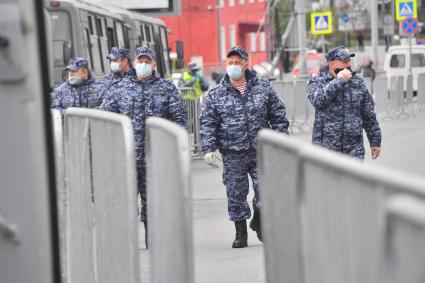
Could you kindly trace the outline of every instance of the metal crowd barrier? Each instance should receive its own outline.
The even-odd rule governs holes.
[[[375,109],[379,117],[384,119],[403,118],[410,118],[424,112],[425,108],[425,74],[419,74],[417,84],[418,88],[416,92],[416,97],[414,97],[414,91],[413,86],[414,84],[412,75],[408,75],[406,81],[403,76],[381,77],[376,78],[373,84],[375,107]]]
[[[263,129],[259,136],[258,161],[262,203],[263,238],[265,243],[266,273],[267,282],[315,283],[320,282],[334,283],[347,282],[377,283],[392,282],[423,282],[424,272],[422,257],[424,252],[423,243],[425,233],[425,179],[391,170],[386,170],[365,164],[355,159],[340,155],[309,144],[304,144],[285,135]],[[403,196],[409,197],[409,201],[402,200],[402,205],[395,205],[393,200]]]
[[[200,127],[201,105],[201,98],[197,96],[193,88],[178,88],[179,92],[181,96],[184,100],[185,105],[188,112],[188,130],[191,148],[194,158],[202,158],[202,154],[200,132]]]
[[[285,105],[287,112],[287,118],[290,123],[290,128],[291,132],[298,132],[302,131],[306,129],[310,129],[312,125],[312,121],[314,117],[314,109],[309,101],[307,97],[307,80],[296,80],[291,82],[277,81],[271,81],[272,86],[278,95],[283,101]]]
[[[150,273],[151,282],[158,283],[162,282],[189,283],[194,282],[193,257],[192,214],[191,181],[190,168],[191,161],[188,134],[184,129],[166,120],[159,118],[149,118],[147,122],[147,184],[149,236],[149,247],[151,268]]]
[[[61,257],[66,267],[63,276],[64,282],[139,282],[138,226],[137,213],[137,194],[135,156],[133,130],[131,122],[127,117],[98,110],[71,108],[65,111],[63,142],[60,132],[60,121],[54,111],[57,172],[62,172],[60,166],[64,163],[65,190],[61,193],[59,204],[61,230],[65,231],[65,235],[61,234]],[[62,141],[64,145],[64,160],[60,153]],[[60,179],[57,186],[62,190]]]
[[[55,170],[56,178],[56,187],[58,208],[59,230],[59,245],[60,249],[61,271],[62,282],[67,282],[67,251],[66,247],[67,237],[66,231],[67,223],[67,209],[66,211],[67,203],[67,199],[65,181],[64,154],[63,127],[63,123],[62,116],[60,111],[56,109],[51,109],[52,122],[52,126],[54,137]]]

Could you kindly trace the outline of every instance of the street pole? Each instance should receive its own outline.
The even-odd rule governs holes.
[[[222,43],[221,42],[221,1],[219,0],[217,0],[216,11],[217,9],[217,25],[218,25],[217,29],[218,33],[218,57],[220,64],[222,64],[222,60],[221,47]]]
[[[377,0],[372,0],[370,1],[371,5],[371,40],[372,48],[373,60],[376,67],[374,68],[379,68],[378,47],[378,43],[379,39],[378,34],[378,9]]]
[[[306,32],[305,7],[305,0],[296,0],[296,9],[298,32],[298,42],[300,53],[301,66],[301,70],[300,77],[306,77],[308,76],[307,72],[306,51],[306,40],[305,40],[307,36]]]

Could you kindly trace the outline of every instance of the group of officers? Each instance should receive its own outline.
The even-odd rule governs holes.
[[[225,61],[226,73],[218,85],[211,89],[204,98],[200,120],[201,143],[205,162],[217,168],[217,151],[221,154],[223,163],[223,182],[226,187],[229,218],[235,225],[236,237],[232,244],[232,248],[243,248],[248,245],[247,220],[251,218],[249,227],[256,232],[258,239],[262,241],[260,209],[260,190],[258,182],[256,156],[257,132],[263,128],[269,128],[289,135],[285,106],[268,81],[258,78],[248,68],[248,54],[242,46],[233,46],[228,52]],[[52,108],[59,109],[62,113],[69,107],[94,108],[126,115],[132,120],[135,138],[138,189],[141,199],[140,219],[145,225],[146,248],[148,247],[147,236],[145,144],[145,123],[147,118],[153,116],[165,118],[187,129],[188,115],[182,98],[173,83],[158,76],[156,72],[156,55],[153,49],[145,47],[137,48],[132,63],[127,49],[114,47],[107,57],[110,61],[112,73],[95,82],[90,73],[88,59],[74,57],[66,68],[68,75],[67,80],[54,89],[52,96]],[[351,71],[351,58],[355,55],[341,46],[330,51],[326,56],[328,64],[314,77],[308,82],[307,96],[315,108],[315,119],[313,133],[313,143],[360,159],[364,159],[363,130],[365,130],[372,150],[372,158],[379,157],[381,142],[381,133],[374,109],[374,104],[362,78]],[[253,216],[247,199],[249,190],[249,177],[252,181],[254,192],[253,205]],[[192,74],[200,79],[202,74]],[[196,82],[186,77],[186,82]]]

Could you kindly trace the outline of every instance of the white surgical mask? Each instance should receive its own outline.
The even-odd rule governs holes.
[[[118,72],[120,72],[120,63],[118,62],[111,62],[110,67],[111,65],[111,71],[115,73]]]
[[[78,85],[82,83],[83,79],[83,77],[81,76],[70,76],[69,75],[68,80],[71,85]]]
[[[237,80],[241,78],[243,74],[242,73],[242,68],[241,66],[233,65],[229,65],[231,66],[227,66],[226,71],[229,77],[233,80]]]
[[[153,69],[151,64],[143,63],[139,63],[135,65],[136,73],[139,77],[143,78],[147,78],[148,77],[152,74],[153,70]]]

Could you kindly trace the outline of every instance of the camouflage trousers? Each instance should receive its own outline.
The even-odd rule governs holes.
[[[223,163],[223,182],[226,187],[226,191],[228,200],[228,207],[229,219],[232,221],[237,221],[251,218],[251,213],[247,198],[249,191],[249,181],[248,176],[250,177],[254,188],[253,208],[255,209],[259,208],[259,190],[256,160],[256,151],[251,152],[246,151],[240,152],[222,153]]]

